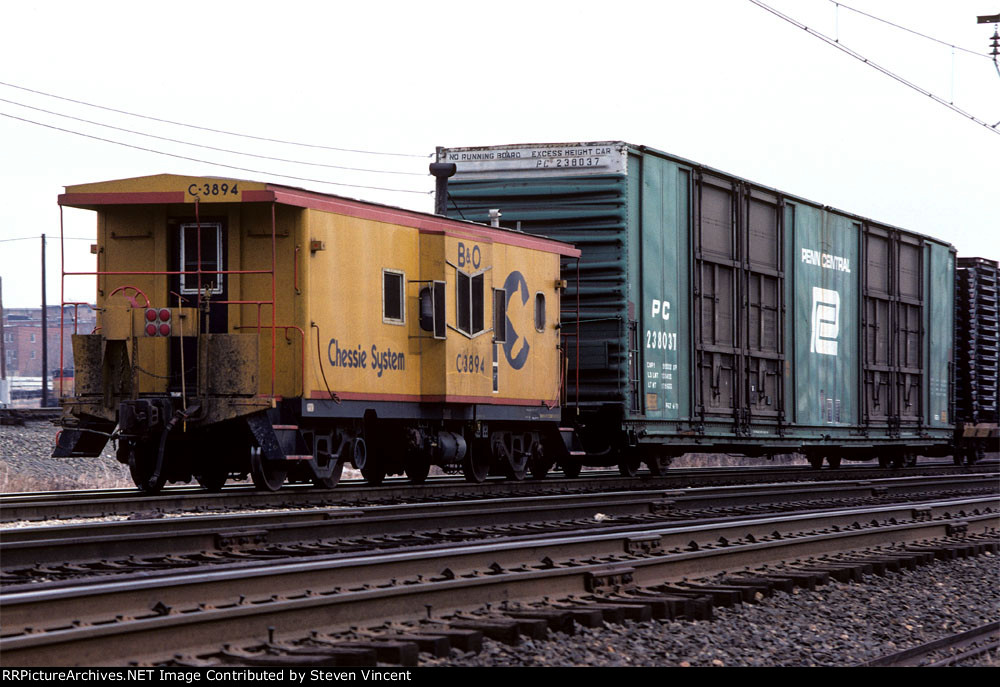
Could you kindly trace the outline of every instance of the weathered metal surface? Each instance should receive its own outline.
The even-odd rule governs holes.
[[[204,334],[201,338],[199,353],[205,386],[204,393],[223,396],[251,396],[258,392],[258,381],[257,376],[260,338],[253,334]]]
[[[102,363],[104,355],[104,338],[99,334],[74,334],[72,338],[73,352],[75,364],[75,395],[80,396],[90,396],[103,394]]]

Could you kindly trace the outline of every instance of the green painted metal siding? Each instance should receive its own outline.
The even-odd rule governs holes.
[[[638,255],[630,255],[630,298],[635,304],[639,342],[641,382],[640,407],[629,409],[632,415],[652,420],[675,420],[690,417],[690,350],[688,335],[690,330],[689,289],[689,194],[690,172],[674,163],[654,156],[631,156],[628,171],[634,187],[641,185],[641,199],[633,197],[631,206],[639,208],[639,226],[631,225],[629,244]]]
[[[950,414],[950,400],[953,354],[953,337],[948,334],[954,329],[954,305],[955,259],[954,250],[945,245],[929,242],[926,249],[929,279],[925,280],[926,290],[925,301],[930,305],[925,310],[927,319],[925,329],[929,333],[925,368],[928,379],[927,390],[928,397],[925,421],[930,427],[947,428],[954,419]]]
[[[952,419],[949,415],[954,252],[949,245],[797,198],[652,149],[613,142],[597,144],[566,144],[565,148],[597,146],[620,153],[612,174],[579,170],[561,177],[550,160],[508,168],[499,160],[495,179],[489,167],[476,168],[451,183],[449,215],[486,223],[491,207],[503,210],[503,225],[574,243],[583,251],[578,290],[574,262],[563,264],[569,286],[562,303],[567,314],[580,294],[580,399],[583,405],[621,407],[626,427],[634,428],[642,441],[690,448],[757,443],[769,450],[827,445],[856,446],[859,454],[883,442],[908,445],[946,442]],[[511,146],[507,151],[529,156],[533,146]],[[573,339],[567,340],[571,370],[576,364]],[[913,347],[920,346],[920,363],[914,363]],[[885,303],[890,316],[878,321]],[[913,332],[918,312],[922,331]],[[574,400],[571,374],[569,400]]]
[[[794,212],[793,250],[790,255],[792,317],[790,318],[794,357],[791,367],[794,379],[794,424],[812,426],[846,426],[860,422],[857,401],[860,363],[859,344],[860,263],[859,258],[860,226],[849,218],[804,204],[795,204]]]

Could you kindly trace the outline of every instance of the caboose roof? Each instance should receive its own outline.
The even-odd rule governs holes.
[[[67,186],[66,193],[58,195],[59,206],[96,210],[107,206],[213,203],[275,203],[414,227],[423,232],[440,233],[537,249],[571,257],[579,257],[581,252],[570,244],[509,229],[494,227],[386,205],[271,183],[219,177],[198,177],[167,174],[155,175]]]

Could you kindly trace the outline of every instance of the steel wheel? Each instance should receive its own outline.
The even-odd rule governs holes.
[[[831,469],[836,469],[840,468],[842,460],[841,456],[828,455],[826,460],[829,465]]]
[[[818,470],[821,469],[823,462],[823,456],[815,456],[809,455],[807,459],[812,469]]]
[[[490,444],[485,439],[474,439],[470,444],[462,465],[462,470],[465,477],[468,482],[477,483],[481,483],[486,480],[489,473],[491,458]]]
[[[279,490],[287,477],[287,467],[277,467],[274,461],[265,460],[261,448],[252,448],[251,453],[251,477],[254,484],[259,490],[274,491]]]
[[[158,493],[165,483],[165,471],[161,469],[156,475],[157,464],[162,443],[148,440],[142,441],[125,440],[118,452],[124,451],[131,476],[136,485],[143,493],[150,494]]]
[[[641,462],[637,457],[631,456],[623,456],[618,465],[619,471],[622,476],[629,477],[635,477],[638,473],[641,463]]]
[[[665,475],[672,461],[672,458],[657,457],[655,458],[647,459],[646,462],[651,474],[655,476],[661,476]]]
[[[228,478],[228,470],[217,468],[203,471],[201,475],[196,475],[195,477],[199,485],[211,492],[216,492],[221,491]]]
[[[504,462],[504,468],[507,477],[515,481],[522,481],[525,479],[527,472],[526,460],[522,461],[512,456]]]
[[[423,457],[418,456],[407,459],[404,466],[404,471],[408,479],[414,484],[421,484],[425,482],[428,476],[430,468],[429,462]]]
[[[312,481],[313,485],[320,488],[331,489],[339,483],[343,472],[343,461],[338,460],[335,465],[334,465],[330,475],[323,477],[313,476]]]
[[[508,451],[504,444],[502,436],[495,434],[491,441],[491,447],[493,456],[502,466],[503,472],[508,478],[516,481],[520,481],[524,480],[527,472],[528,458],[528,454],[512,449]]]
[[[372,486],[378,486],[382,484],[386,476],[386,470],[381,466],[376,464],[376,461],[369,458],[366,462],[366,466],[360,470],[367,483]]]
[[[545,457],[543,446],[539,443],[535,443],[532,447],[528,465],[532,478],[537,480],[544,479],[549,471],[553,466],[553,462]]]
[[[577,463],[567,463],[560,466],[565,476],[569,478],[575,478],[579,476],[581,469],[581,464]]]

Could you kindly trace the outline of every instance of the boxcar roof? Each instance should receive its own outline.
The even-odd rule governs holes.
[[[437,215],[271,183],[219,177],[197,177],[167,174],[147,176],[68,186],[65,193],[58,196],[59,206],[96,210],[102,206],[213,203],[255,203],[270,202],[413,227],[425,233],[441,233],[465,238],[518,246],[578,258],[581,252],[570,244],[509,229],[442,217]]]

